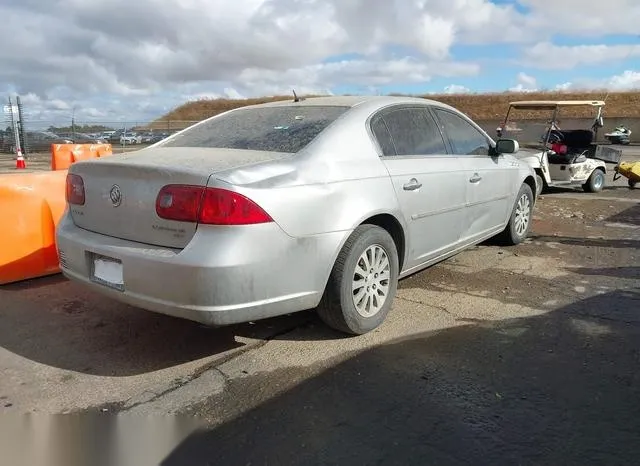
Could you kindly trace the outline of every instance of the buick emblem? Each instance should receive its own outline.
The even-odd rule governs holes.
[[[122,200],[122,194],[119,186],[117,185],[113,185],[109,193],[109,196],[113,207],[117,207],[121,204]]]

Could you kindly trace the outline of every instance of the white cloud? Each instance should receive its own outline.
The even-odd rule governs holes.
[[[225,88],[224,91],[225,98],[239,100],[244,99],[246,98],[235,89],[231,88]]]
[[[626,59],[634,57],[640,57],[640,40],[638,44],[620,45],[595,45],[561,46],[555,45],[549,42],[541,42],[524,50],[523,62],[528,65],[546,69],[573,69],[579,66],[586,65],[592,65],[602,63],[609,63],[620,62]]]
[[[640,22],[640,4],[635,0],[616,0],[598,1],[576,0],[557,0],[553,2],[549,0],[519,0],[519,3],[531,11],[527,23],[529,29],[523,32],[538,40],[544,40],[550,38],[553,34],[560,33],[566,36],[598,37],[609,34],[637,35]]]
[[[566,83],[557,84],[554,88],[554,90],[561,91],[570,91],[573,85],[573,83],[571,82],[564,82]]]
[[[627,70],[618,75],[614,75],[605,79],[577,79],[571,82],[557,85],[556,89],[569,91],[584,90],[601,90],[605,89],[615,91],[640,90],[640,71],[631,70]]]
[[[454,45],[518,43],[527,48],[526,60],[545,67],[558,62],[567,67],[600,61],[610,52],[621,55],[625,48],[564,50],[547,42],[557,33],[594,37],[610,33],[636,33],[640,18],[640,4],[635,0],[610,0],[585,6],[584,0],[557,0],[551,9],[547,0],[519,0],[530,11],[523,15],[512,5],[483,0],[142,0],[2,0],[0,11],[3,26],[0,30],[0,91],[37,95],[40,101],[32,104],[34,113],[66,117],[75,106],[78,118],[151,118],[182,102],[185,96],[224,96],[232,98],[291,92],[292,87],[299,93],[325,93],[339,86],[356,86],[360,89],[431,82],[436,77],[456,78],[481,73],[476,59],[458,61],[452,52]],[[532,86],[520,80],[515,88],[528,91]],[[341,54],[357,59],[328,62]]]
[[[517,85],[508,89],[512,92],[533,92],[537,91],[537,81],[535,77],[528,75],[524,72],[520,72],[517,76]]]
[[[613,76],[609,80],[609,87],[613,89],[621,90],[640,89],[640,72],[631,70],[627,70],[620,75]]]
[[[469,88],[464,86],[455,84],[447,85],[444,89],[444,93],[447,94],[464,94],[472,92]]]

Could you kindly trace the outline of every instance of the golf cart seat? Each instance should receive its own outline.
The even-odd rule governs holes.
[[[586,149],[592,144],[594,139],[594,135],[593,131],[589,130],[578,129],[576,130],[566,130],[558,131],[562,137],[562,143],[566,145],[570,149]]]

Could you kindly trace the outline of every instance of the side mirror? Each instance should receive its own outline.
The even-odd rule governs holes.
[[[516,140],[510,139],[498,139],[496,142],[495,151],[499,154],[516,154],[519,150],[519,144]]]

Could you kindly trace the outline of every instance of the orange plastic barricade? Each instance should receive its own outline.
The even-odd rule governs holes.
[[[0,230],[0,285],[53,274],[60,272],[55,242],[55,228],[65,210],[65,182],[67,171],[47,171],[22,174],[0,174],[0,215],[2,219]]]
[[[112,155],[112,144],[51,144],[51,168],[53,171],[62,170],[67,170],[71,164],[78,161],[102,157]]]

